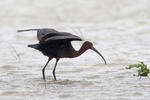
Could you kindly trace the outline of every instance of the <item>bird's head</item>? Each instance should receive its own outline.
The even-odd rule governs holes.
[[[92,46],[93,48],[93,44],[89,41],[85,41],[83,44],[83,46],[87,49],[91,49]]]
[[[86,49],[90,49],[94,51],[99,55],[101,56],[105,63],[106,64],[107,64],[105,59],[99,51],[95,48],[94,48],[93,44],[89,41],[85,41],[83,45],[84,48]]]

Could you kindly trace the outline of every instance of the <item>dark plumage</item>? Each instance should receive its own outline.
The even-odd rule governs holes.
[[[45,69],[47,65],[52,58],[56,58],[56,61],[55,66],[53,72],[54,79],[56,80],[55,71],[57,65],[57,61],[58,62],[60,58],[71,58],[79,56],[86,51],[86,50],[91,49],[98,53],[103,59],[106,65],[106,62],[103,56],[94,48],[92,43],[88,41],[84,42],[82,46],[79,51],[77,51],[72,47],[71,42],[72,41],[81,41],[83,40],[79,37],[70,33],[66,32],[60,32],[55,30],[55,29],[46,28],[44,29],[30,29],[22,30],[18,30],[18,32],[31,31],[37,31],[37,38],[39,41],[39,43],[35,44],[28,45],[28,47],[30,47],[38,50],[42,52],[45,56],[49,57],[49,58],[46,64],[42,70],[43,76],[43,80],[45,80]]]

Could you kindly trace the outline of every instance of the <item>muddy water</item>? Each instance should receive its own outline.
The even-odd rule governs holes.
[[[116,100],[149,100],[150,96],[150,78],[144,78],[140,79],[132,75],[136,73],[136,69],[131,70],[127,70],[124,68],[130,64],[138,63],[138,61],[143,61],[150,66],[150,39],[149,41],[150,33],[150,12],[149,8],[150,4],[149,0],[83,0],[63,0],[59,1],[53,0],[5,0],[0,3],[0,28],[1,26],[0,35],[0,74],[0,100],[39,100],[43,99],[48,100]],[[85,40],[92,41],[94,45],[103,55],[109,64],[104,66],[103,60],[95,53],[89,50],[80,57],[72,59],[61,59],[57,66],[56,75],[58,80],[55,82],[52,76],[52,70],[55,62],[55,58],[51,61],[46,69],[46,81],[42,81],[42,75],[41,70],[46,62],[47,58],[37,51],[27,47],[27,44],[37,43],[35,32],[21,33],[16,33],[16,30],[30,28],[42,28],[44,27],[50,27],[61,31],[65,31],[73,33],[81,37]],[[77,49],[79,49],[83,42],[72,42],[73,46]]]

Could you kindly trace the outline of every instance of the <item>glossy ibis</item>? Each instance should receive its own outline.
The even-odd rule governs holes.
[[[72,47],[71,42],[72,41],[81,41],[83,40],[79,37],[70,33],[66,32],[60,32],[55,30],[55,29],[48,28],[45,28],[41,29],[30,29],[22,30],[18,30],[18,32],[31,31],[37,31],[37,38],[39,41],[39,43],[35,44],[28,45],[28,47],[30,47],[36,49],[40,51],[46,56],[48,57],[48,60],[42,70],[43,80],[45,80],[45,69],[51,59],[56,58],[56,62],[53,71],[53,76],[56,81],[56,79],[55,72],[57,64],[60,58],[72,58],[77,57],[84,53],[86,50],[90,49],[94,51],[100,55],[106,64],[106,61],[100,52],[99,52],[94,48],[92,43],[88,41],[85,41],[79,50],[77,51]]]

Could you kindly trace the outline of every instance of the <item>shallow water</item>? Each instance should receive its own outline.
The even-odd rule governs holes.
[[[128,70],[125,69],[126,66],[142,61],[149,65],[150,65],[150,14],[149,8],[150,4],[150,0],[92,0],[63,0],[59,1],[53,0],[6,0],[0,3],[0,28],[1,26],[0,35],[1,33],[0,42],[0,58],[0,100],[39,100],[43,99],[48,100],[99,100],[149,100],[150,96],[150,78],[147,77],[140,79],[132,74],[136,74],[136,69]],[[17,33],[16,30],[30,28],[42,28],[44,27],[50,27],[61,31],[65,31],[73,33],[81,37],[85,40],[92,41],[94,45],[103,55],[109,64],[105,66],[103,60],[95,53],[89,50],[80,57],[72,59],[61,59],[58,64],[56,72],[57,80],[55,82],[52,75],[52,71],[55,61],[53,59],[46,68],[46,81],[42,81],[42,75],[41,70],[48,59],[37,51],[27,47],[28,44],[36,43],[36,32]],[[77,49],[79,49],[83,42],[72,42],[73,46]]]

